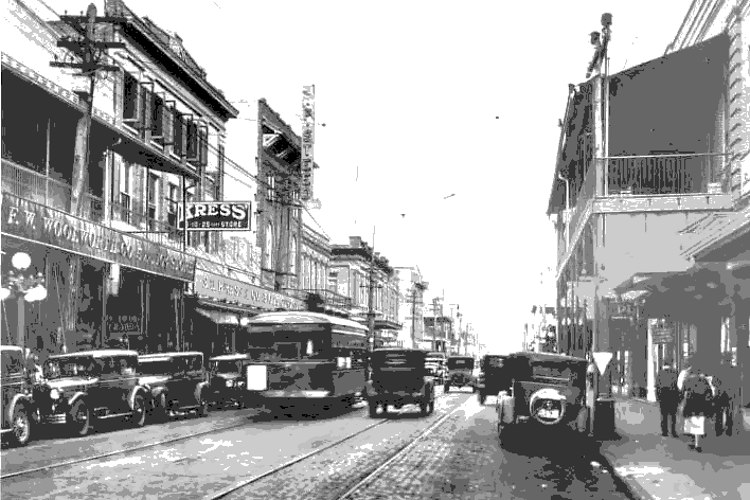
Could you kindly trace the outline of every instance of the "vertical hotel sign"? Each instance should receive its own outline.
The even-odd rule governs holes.
[[[302,113],[302,145],[301,168],[301,178],[302,182],[301,191],[301,199],[306,202],[312,200],[313,195],[314,143],[315,113],[315,107],[314,103],[315,93],[315,88],[313,84],[309,86],[303,86]]]

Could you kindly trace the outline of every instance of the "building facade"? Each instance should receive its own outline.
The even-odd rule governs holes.
[[[556,332],[557,328],[555,315],[556,311],[555,306],[545,306],[533,305],[528,320],[524,325],[524,337],[523,350],[533,352],[557,352],[556,343],[557,337]]]
[[[558,242],[557,287],[557,325],[560,351],[584,357],[601,350],[613,353],[601,389],[654,399],[655,369],[660,362],[672,362],[680,368],[697,351],[719,355],[721,306],[725,298],[711,291],[725,288],[710,280],[702,281],[697,275],[689,248],[747,202],[748,111],[747,2],[738,2],[721,18],[709,5],[717,2],[695,2],[677,37],[664,56],[613,75],[597,74],[591,79],[570,89],[551,192],[549,211],[555,217]],[[699,25],[712,17],[719,26]],[[664,293],[679,287],[683,294]],[[735,279],[732,283],[744,290],[744,285]],[[692,22],[698,15],[703,21]]]
[[[403,347],[414,348],[421,344],[425,336],[425,294],[430,284],[424,280],[418,266],[411,267],[396,267],[395,271],[399,286],[398,297],[398,322],[402,325],[397,335],[397,344]]]
[[[351,236],[348,245],[332,245],[332,259],[330,265],[330,274],[331,286],[335,285],[338,293],[351,299],[350,313],[352,318],[367,323],[370,308],[370,287],[373,291],[372,312],[375,316],[375,337],[376,345],[395,345],[398,340],[398,332],[401,328],[398,318],[399,291],[398,278],[393,267],[390,266],[388,259],[376,252],[358,236]]]
[[[8,2],[2,23],[11,49],[3,53],[2,219],[2,342],[26,345],[50,353],[112,346],[127,347],[144,353],[195,348],[209,355],[233,350],[242,319],[263,310],[304,308],[302,301],[257,287],[260,271],[254,268],[252,256],[239,246],[222,243],[219,232],[188,232],[186,237],[177,226],[183,201],[223,200],[225,123],[238,115],[221,92],[209,83],[205,73],[185,50],[180,37],[133,13],[122,1],[106,1],[103,14],[123,21],[117,31],[104,22],[98,24],[97,39],[122,43],[122,48],[111,49],[105,62],[116,70],[98,75],[94,88],[89,163],[79,153],[86,149],[77,130],[86,113],[80,79],[49,64],[70,59],[56,43],[64,36],[76,37],[70,26],[60,21],[46,21],[51,15],[45,4],[30,2]],[[45,293],[27,291],[26,284],[42,284]]]

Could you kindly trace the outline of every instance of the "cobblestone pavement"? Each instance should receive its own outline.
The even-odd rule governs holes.
[[[312,499],[321,500],[336,499],[358,480],[368,474],[389,458],[399,448],[411,442],[424,430],[450,412],[466,405],[468,400],[473,399],[470,394],[452,393],[445,397],[437,400],[434,415],[422,417],[415,406],[405,407],[404,414],[390,417],[387,425],[379,426],[356,438],[292,466],[258,482],[236,491],[225,498],[229,500],[250,499]]]
[[[2,480],[2,500],[17,498],[67,499],[133,498],[176,499],[199,498],[237,483],[243,479],[260,474],[293,458],[363,429],[373,423],[363,408],[335,418],[314,420],[247,420],[247,412],[231,417],[245,419],[245,426],[213,433],[106,458],[10,478]],[[29,453],[55,453],[55,445],[60,451],[59,456],[70,459],[77,443],[81,443],[80,453],[85,454],[95,448],[98,452],[104,446],[103,442],[85,438],[81,440],[66,440],[45,442],[43,446],[36,446],[39,451],[23,450]],[[452,405],[459,396],[450,395],[444,400],[439,398],[438,405],[442,408]],[[99,440],[106,439],[111,444],[117,432],[98,436]],[[160,426],[151,426],[131,432],[158,431]],[[195,432],[194,428],[175,429],[170,426],[170,432]],[[39,465],[28,461],[23,470]],[[159,439],[165,439],[167,435],[162,428]],[[118,449],[123,449],[122,443],[117,443]],[[207,423],[203,418],[203,425],[217,425]]]
[[[571,432],[552,432],[531,428],[520,430],[509,440],[509,450],[500,449],[495,433],[495,416],[492,406],[482,407],[472,396],[454,415],[387,468],[364,488],[355,492],[349,500],[400,499],[526,499],[531,500],[628,499],[627,495],[618,489],[614,480],[600,463],[596,444]],[[277,490],[270,489],[232,498],[301,498],[336,499],[358,480],[387,460],[393,447],[382,446],[367,448],[361,444],[343,456],[332,457],[317,464],[307,461],[305,470],[299,469],[285,479],[290,482],[284,486],[274,481]]]

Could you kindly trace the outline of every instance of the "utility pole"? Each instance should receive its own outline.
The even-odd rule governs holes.
[[[120,72],[120,67],[111,65],[102,64],[108,49],[119,48],[125,48],[124,43],[118,42],[95,41],[96,27],[98,23],[117,24],[124,22],[125,18],[108,16],[102,17],[97,17],[97,8],[92,2],[88,7],[85,15],[76,16],[62,15],[60,19],[78,33],[77,39],[66,36],[57,42],[57,46],[67,49],[81,62],[50,62],[51,67],[80,69],[81,73],[75,76],[85,77],[89,78],[89,92],[77,92],[84,104],[85,110],[83,115],[78,121],[76,128],[76,136],[71,198],[71,213],[75,215],[81,215],[81,200],[83,193],[89,165],[90,147],[90,136],[93,113],[93,101],[97,72]]]
[[[415,334],[416,332],[416,301],[417,283],[412,283],[412,320],[411,337],[412,347],[414,347],[416,340]]]
[[[375,226],[373,229],[373,243],[370,252],[370,264],[368,290],[369,291],[368,300],[368,329],[369,337],[368,342],[370,351],[374,351],[375,335],[375,321],[374,300],[375,278],[375,253],[374,249],[375,245]]]

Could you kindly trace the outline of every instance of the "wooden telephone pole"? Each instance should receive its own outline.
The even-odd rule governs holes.
[[[73,29],[78,35],[75,39],[69,36],[65,36],[57,42],[57,46],[67,49],[77,58],[78,62],[50,62],[51,67],[79,69],[81,73],[76,76],[89,78],[89,92],[77,92],[85,107],[85,111],[77,124],[71,198],[71,212],[75,215],[81,215],[81,199],[83,194],[88,167],[90,151],[89,143],[93,113],[93,100],[97,71],[116,72],[121,68],[112,65],[102,64],[108,49],[126,47],[122,42],[95,41],[97,25],[103,23],[112,25],[124,22],[124,18],[107,16],[103,17],[97,17],[97,8],[92,2],[88,7],[85,15],[76,16],[62,15],[60,19]]]

